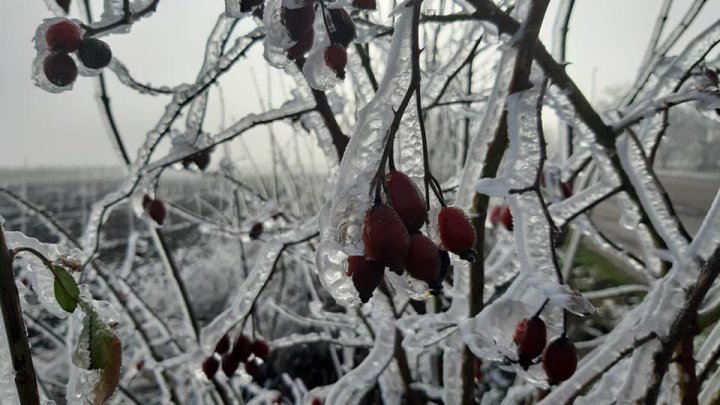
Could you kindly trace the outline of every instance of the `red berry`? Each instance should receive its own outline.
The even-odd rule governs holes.
[[[65,13],[68,13],[71,1],[69,0],[56,0],[56,4],[62,8]]]
[[[257,339],[252,342],[252,346],[251,349],[253,354],[264,361],[268,358],[270,352],[270,348],[268,344],[265,340],[261,339]]]
[[[251,228],[249,232],[249,234],[250,238],[254,240],[259,238],[262,235],[264,228],[262,223],[255,223]]]
[[[250,361],[250,362],[245,363],[245,371],[252,379],[256,379],[259,373],[259,368],[258,364],[254,361]]]
[[[543,367],[550,383],[557,384],[570,378],[575,372],[577,365],[577,356],[576,349],[573,343],[563,334],[551,342],[545,349],[542,355],[543,363]]]
[[[533,317],[524,319],[517,325],[513,339],[513,341],[517,346],[520,365],[526,370],[532,364],[532,360],[543,353],[546,343],[546,326],[542,319],[534,315]]]
[[[348,13],[342,8],[328,9],[331,25],[329,28],[331,41],[346,47],[356,38],[356,30],[352,19]]]
[[[309,52],[313,45],[314,39],[314,29],[311,27],[310,29],[303,33],[298,41],[294,45],[287,49],[286,53],[289,59],[297,59],[301,57],[308,52]]]
[[[233,347],[232,352],[236,354],[240,361],[246,361],[252,353],[252,341],[248,337],[241,333],[237,338]]]
[[[392,204],[393,209],[396,211],[409,231],[416,231],[420,229],[427,219],[427,213],[426,204],[418,187],[408,176],[401,172],[396,170],[391,170],[387,176],[387,182],[388,196]]]
[[[215,353],[221,354],[225,354],[230,348],[230,339],[229,337],[226,333],[218,342],[216,345],[215,349]]]
[[[325,49],[324,56],[326,65],[330,68],[336,73],[339,78],[344,79],[345,73],[345,67],[347,64],[347,53],[345,49],[342,45],[338,44],[333,44]]]
[[[263,4],[263,0],[240,0],[240,11],[243,12],[248,12],[252,10],[254,8],[259,6]]]
[[[166,217],[166,209],[163,201],[158,199],[154,199],[147,204],[145,208],[149,216],[158,224],[162,225]]]
[[[385,204],[379,203],[372,206],[367,212],[364,219],[363,235],[363,239],[365,251],[365,257],[369,260],[375,261],[382,265],[391,267],[398,266],[402,266],[405,262],[409,248],[409,235],[405,226],[399,216],[392,208]]]
[[[358,292],[362,302],[365,303],[371,298],[375,289],[380,283],[384,274],[384,266],[376,262],[370,261],[363,256],[348,256],[348,275],[352,277],[353,284]]]
[[[240,360],[238,356],[232,352],[222,355],[222,367],[223,371],[228,378],[234,375],[238,368],[240,363]]]
[[[136,370],[138,371],[142,371],[144,367],[144,361],[141,360],[136,363]]]
[[[322,400],[316,397],[311,397],[310,400],[310,405],[322,405]]]
[[[464,259],[469,260],[474,260],[474,253],[473,248],[476,241],[475,229],[466,214],[460,208],[454,207],[443,207],[438,214],[438,222],[440,237],[443,246],[449,251],[459,255]]]
[[[511,231],[512,231],[514,226],[513,223],[513,217],[510,208],[507,206],[502,206],[500,214],[499,222],[502,226]]]
[[[57,53],[64,53],[73,52],[78,49],[82,41],[82,34],[79,26],[70,20],[62,20],[50,26],[45,33],[45,38],[48,48]]]
[[[82,41],[78,50],[78,56],[83,65],[91,69],[100,69],[106,67],[112,59],[112,52],[108,44],[103,41],[93,38],[89,38]]]
[[[352,4],[355,8],[365,10],[375,10],[377,9],[377,5],[376,0],[352,0]]]
[[[439,279],[441,268],[441,258],[437,246],[428,238],[421,234],[412,234],[410,237],[410,246],[405,265],[405,268],[410,276],[430,284],[435,282]]]
[[[76,80],[78,73],[77,65],[73,59],[66,54],[51,54],[46,57],[43,64],[44,73],[48,80],[53,84],[60,87],[64,87],[70,85]]]
[[[210,355],[202,364],[202,369],[208,379],[212,379],[218,371],[220,365],[217,359]]]
[[[298,41],[304,33],[312,28],[315,18],[315,11],[312,2],[309,3],[299,8],[287,8],[283,6],[281,11],[283,24],[286,28],[291,39]]]

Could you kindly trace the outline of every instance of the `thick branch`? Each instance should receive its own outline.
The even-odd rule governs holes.
[[[26,327],[23,318],[18,292],[14,280],[12,259],[5,239],[4,232],[0,226],[0,305],[13,369],[15,374],[14,378],[18,396],[22,405],[40,405],[37,382],[31,356]]]

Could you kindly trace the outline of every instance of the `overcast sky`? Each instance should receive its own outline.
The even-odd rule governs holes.
[[[30,77],[32,60],[35,54],[31,41],[37,25],[50,15],[42,0],[10,0],[11,5],[0,14],[0,35],[3,44],[0,68],[0,120],[3,129],[0,136],[1,166],[83,166],[119,164],[118,156],[113,149],[96,103],[94,79],[79,77],[72,91],[59,94],[49,94],[35,87]],[[599,99],[607,89],[630,83],[635,73],[660,5],[661,0],[577,0],[570,29],[571,35],[568,49],[569,73],[590,98],[593,92],[593,71],[595,71],[595,96]],[[114,52],[140,81],[172,85],[192,81],[199,68],[207,35],[224,5],[221,0],[165,0],[160,2],[157,14],[134,25],[131,33],[106,37]],[[266,68],[259,47],[249,56],[253,62],[239,64],[224,80],[224,96],[232,111],[228,111],[228,121],[259,110],[254,86],[272,90],[268,94],[278,96],[290,84],[279,71]],[[132,154],[162,113],[168,98],[155,98],[137,94],[124,88],[109,74],[109,88],[120,129]],[[695,35],[720,16],[720,0],[710,0],[690,30],[688,37]],[[268,143],[267,128],[251,131],[245,138],[249,146],[260,151],[256,157],[262,161]],[[542,39],[549,47],[556,0],[552,0]],[[673,27],[692,0],[676,0],[670,23]],[[208,129],[215,131],[220,127],[219,114],[208,118]],[[77,17],[78,9],[72,8],[72,15]],[[98,9],[102,2],[94,1]],[[275,128],[283,132],[280,124]]]

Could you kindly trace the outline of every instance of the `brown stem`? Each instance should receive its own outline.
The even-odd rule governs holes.
[[[26,327],[23,318],[18,292],[14,279],[12,258],[4,234],[2,227],[0,227],[0,305],[13,369],[15,374],[14,378],[18,396],[22,405],[39,405],[40,403],[36,377],[29,346]]]

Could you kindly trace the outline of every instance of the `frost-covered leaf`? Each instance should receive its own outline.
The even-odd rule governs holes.
[[[54,268],[55,272],[54,291],[56,299],[61,308],[68,312],[73,313],[78,304],[79,300],[79,288],[74,278],[63,267],[55,266]]]

